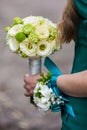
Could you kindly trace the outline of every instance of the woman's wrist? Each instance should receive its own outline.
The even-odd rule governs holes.
[[[57,77],[56,83],[59,88],[60,88],[62,80],[62,75],[61,75]]]
[[[63,92],[65,92],[67,88],[65,87],[67,83],[67,75],[61,75],[57,77],[56,83],[59,89]]]

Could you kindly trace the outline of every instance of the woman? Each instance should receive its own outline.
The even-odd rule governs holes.
[[[75,117],[71,117],[68,113],[62,114],[62,130],[87,130],[87,118],[86,120],[87,114],[87,73],[87,0],[68,0],[61,20],[57,28],[61,30],[60,38],[57,40],[59,40],[61,44],[67,42],[65,43],[69,43],[72,39],[75,41],[75,53],[72,71],[71,70],[71,74],[69,74],[58,76],[57,80],[56,81],[58,88],[65,94],[66,94],[69,100],[72,105],[75,115]],[[32,76],[26,75],[25,74],[24,80],[25,84],[24,86],[26,90],[25,95],[26,96],[30,96],[33,94],[33,90],[37,80],[39,77],[39,75]]]

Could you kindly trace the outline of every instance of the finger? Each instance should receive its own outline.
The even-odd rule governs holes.
[[[24,87],[28,92],[30,88],[29,85],[24,84]]]
[[[24,80],[25,84],[29,84],[30,82],[30,77],[27,73],[24,77]]]
[[[31,96],[29,95],[31,94],[27,91],[25,91],[24,95],[27,97]]]
[[[32,86],[24,84],[24,88],[29,92],[33,93],[34,88],[36,87],[34,86]]]
[[[34,92],[32,91],[34,90],[30,90],[30,96],[32,96]]]

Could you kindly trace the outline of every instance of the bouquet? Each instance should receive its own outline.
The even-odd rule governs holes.
[[[42,73],[41,72],[41,77],[38,81],[34,90],[34,93],[33,100],[35,104],[40,110],[45,111],[51,110],[53,112],[58,112],[62,110],[64,111],[62,112],[66,112],[70,115],[74,117],[75,117],[75,115],[72,107],[70,103],[69,105],[69,100],[67,98],[58,88],[57,83],[56,85],[56,80],[59,75],[62,75],[62,72],[60,70],[52,60],[48,57],[46,57],[44,62],[44,66],[50,71],[45,75]]]
[[[22,58],[31,57],[43,57],[47,56],[51,54],[55,51],[60,49],[60,44],[57,43],[56,39],[57,35],[57,31],[56,24],[54,24],[49,20],[40,16],[29,16],[31,17],[27,17],[23,19],[22,19],[18,17],[14,18],[14,22],[13,23],[10,27],[6,27],[7,37],[6,36],[7,44],[12,52],[14,52],[21,56]]]
[[[6,42],[9,47],[11,51],[17,54],[23,58],[28,58],[29,60],[29,73],[31,74],[35,74],[40,72],[41,70],[41,59],[42,57],[46,57],[55,52],[56,51],[60,50],[61,47],[59,43],[58,44],[56,39],[57,37],[57,29],[56,24],[52,23],[49,19],[41,17],[42,16],[30,16],[23,19],[19,17],[14,18],[13,24],[12,24],[8,27],[6,27],[7,36],[6,37]]]
[[[34,90],[34,92],[33,99],[35,104],[39,109],[39,110],[47,112],[46,111],[52,110],[54,105],[60,106],[64,105],[64,101],[62,100],[62,96],[56,96],[56,95],[53,91],[51,87],[50,88],[48,84],[52,77],[52,75],[49,71],[45,76],[42,72],[41,75],[41,79],[39,79]]]

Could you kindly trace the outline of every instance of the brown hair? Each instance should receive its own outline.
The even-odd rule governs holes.
[[[68,0],[67,3],[66,7],[65,8],[61,19],[59,24],[58,25],[58,30],[60,30],[60,33],[58,35],[58,42],[62,43],[60,44],[67,42],[65,43],[69,43],[73,38],[75,40],[77,37],[77,29],[79,18],[79,14],[73,2],[73,0]]]

